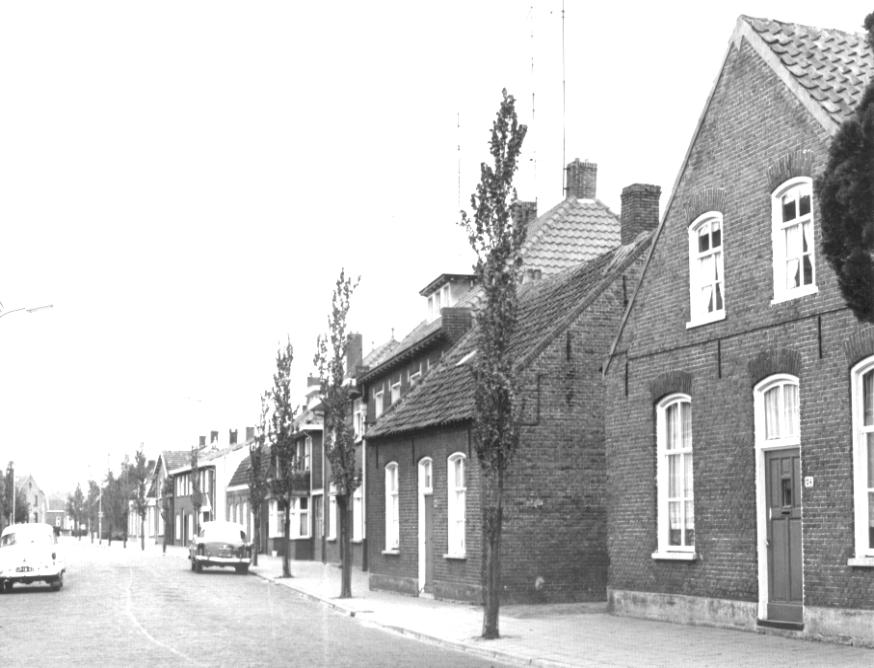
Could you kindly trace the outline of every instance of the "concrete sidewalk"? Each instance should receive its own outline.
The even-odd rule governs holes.
[[[338,566],[309,561],[291,561],[292,578],[282,578],[281,558],[259,555],[259,566],[251,568],[252,573],[278,585],[289,587],[305,597],[318,601],[365,623],[431,643],[467,652],[509,665],[571,666],[758,666],[766,663],[771,666],[874,666],[874,650],[800,640],[778,636],[698,626],[689,626],[607,615],[605,604],[563,604],[502,607],[500,621],[501,639],[486,642],[478,637],[482,622],[481,606],[412,597],[368,589],[368,573],[352,569],[352,599],[340,599],[340,570]]]

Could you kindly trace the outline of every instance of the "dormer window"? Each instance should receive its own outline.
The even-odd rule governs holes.
[[[392,405],[398,401],[401,397],[401,376],[399,373],[393,380],[390,390],[391,392],[391,403]]]
[[[698,217],[689,228],[690,319],[689,327],[725,319],[725,299],[723,244],[723,223],[722,214],[718,212],[708,212]]]
[[[772,228],[774,304],[817,292],[815,277],[815,265],[812,194],[812,180],[808,177],[792,178],[779,187],[772,195]]]

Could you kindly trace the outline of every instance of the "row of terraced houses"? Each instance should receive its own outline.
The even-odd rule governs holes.
[[[660,218],[660,187],[643,183],[624,188],[618,217],[597,199],[597,165],[576,160],[566,167],[565,198],[543,214],[534,203],[518,202],[513,212],[527,224],[518,330],[513,343],[521,385],[520,445],[507,478],[502,597],[505,602],[607,601],[615,614],[797,634],[874,645],[874,398],[874,329],[856,321],[841,299],[835,276],[824,259],[814,179],[824,166],[831,137],[852,112],[874,70],[874,58],[860,35],[741,16],[731,36],[725,58]],[[369,572],[370,586],[421,596],[480,600],[481,544],[478,465],[472,434],[477,285],[474,275],[441,274],[420,291],[427,317],[407,335],[363,354],[360,335],[350,338],[348,372],[356,391],[353,421],[363,479],[351,511],[354,565]],[[248,498],[250,432],[242,439],[232,432],[203,439],[198,471],[191,471],[189,451],[161,453],[156,462],[151,533],[185,545],[192,531],[191,476],[199,476],[207,497],[200,513],[253,524]],[[311,382],[295,423],[301,474],[288,537],[282,535],[282,519],[273,500],[265,504],[262,550],[289,551],[295,559],[338,560],[337,517],[322,440],[317,385]],[[161,521],[162,489],[173,497]]]

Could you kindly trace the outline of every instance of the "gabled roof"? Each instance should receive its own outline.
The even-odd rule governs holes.
[[[566,330],[588,307],[647,247],[652,233],[643,233],[629,244],[618,247],[585,264],[567,270],[555,276],[524,284],[520,288],[520,300],[517,330],[513,340],[513,351],[519,370],[527,367],[557,335]],[[367,431],[366,438],[376,438],[465,421],[473,418],[474,402],[473,362],[476,352],[476,327],[461,338],[444,356],[440,363],[420,384],[382,415],[379,421]]]
[[[251,458],[246,455],[241,461],[228,484],[228,487],[248,485],[251,468]],[[269,446],[265,445],[261,463],[261,468],[264,473],[265,479],[268,477],[271,463],[270,450]]]
[[[842,122],[852,114],[874,72],[874,55],[868,47],[864,36],[833,29],[824,29],[741,15],[737,22],[720,73],[724,71],[732,50],[739,49],[744,40],[748,43],[813,117],[830,133],[836,132]],[[683,178],[692,150],[696,143],[721,78],[718,76],[708,97],[689,145],[652,243],[639,280],[633,292],[603,367],[603,374],[606,376],[642,286],[666,221],[671,213],[679,184]]]
[[[418,352],[444,337],[445,333],[442,327],[443,318],[438,318],[432,321],[422,321],[399,342],[388,351],[378,363],[373,365],[359,378],[357,382],[366,382],[384,373],[413,356]]]
[[[526,240],[521,250],[525,267],[541,270],[543,276],[549,276],[597,257],[620,244],[620,219],[597,199],[591,200],[569,197],[529,224]]]
[[[190,461],[190,451],[185,450],[179,451],[171,451],[167,450],[160,453],[158,461],[163,460],[166,470],[172,470],[183,466]]]

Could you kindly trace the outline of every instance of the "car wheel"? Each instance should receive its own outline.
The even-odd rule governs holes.
[[[51,587],[53,591],[59,591],[63,586],[63,575],[62,573],[57,576],[57,578],[51,583]]]
[[[190,561],[190,569],[192,572],[196,572],[196,567],[195,560],[191,557],[189,557]]]
[[[3,583],[3,591],[6,593],[11,593],[13,585],[12,581],[7,581]]]
[[[202,572],[203,565],[199,562],[195,562],[195,572],[200,573]]]
[[[237,574],[247,574],[249,566],[247,565],[239,565],[235,567]]]

